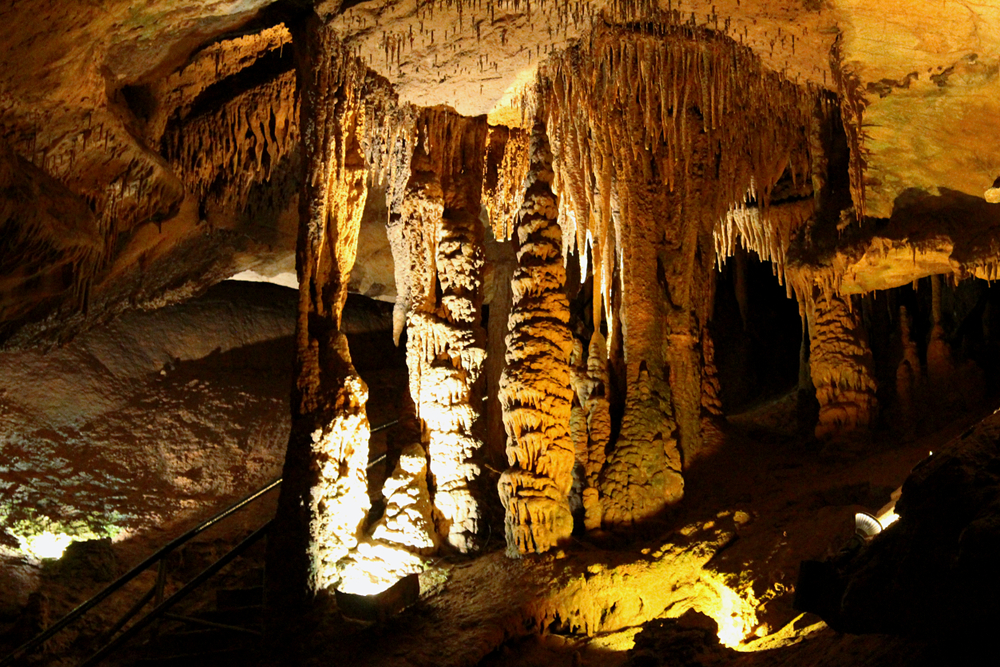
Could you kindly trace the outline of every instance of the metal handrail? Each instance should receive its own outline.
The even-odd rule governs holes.
[[[38,647],[108,597],[120,589],[150,567],[193,538],[256,500],[281,484],[282,478],[278,477],[265,486],[196,526],[158,550],[92,597],[71,611],[40,634],[15,649],[0,662],[0,667],[9,667],[16,659]],[[162,568],[158,578],[158,584],[127,612],[104,637],[112,637],[111,642],[84,664],[89,665],[93,664],[160,615],[223,566],[227,564],[261,536],[271,524],[272,520],[256,531],[239,545],[164,602],[156,595],[156,608],[116,638],[114,634],[147,603],[152,596],[161,590],[159,582],[163,574]],[[400,423],[397,419],[369,429],[372,434]],[[367,465],[368,469],[384,459],[384,455]]]
[[[235,504],[204,521],[158,550],[92,597],[78,606],[40,634],[18,647],[0,662],[0,667],[12,665],[17,658],[39,646],[115,592],[120,589],[150,567],[199,534],[261,497],[281,484],[283,478],[279,477],[257,491],[247,496]]]
[[[103,647],[83,663],[80,667],[90,667],[96,665],[120,646],[161,616],[165,614],[167,610],[173,606],[255,543],[264,535],[273,523],[273,519],[244,539],[244,540],[227,554],[204,570],[191,581],[161,603],[147,615],[143,617]]]

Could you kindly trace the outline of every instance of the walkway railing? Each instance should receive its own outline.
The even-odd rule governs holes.
[[[84,662],[80,667],[92,667],[159,618],[170,615],[167,611],[250,547],[266,534],[273,520],[256,530],[233,549],[168,598],[163,600],[166,578],[166,557],[195,537],[236,512],[248,506],[281,484],[282,478],[276,478],[265,486],[196,526],[157,551],[38,635],[17,648],[0,662],[0,667],[14,666],[15,661],[33,651],[155,564],[158,564],[157,581],[101,638],[106,644],[96,653]],[[155,608],[127,629],[121,629],[153,600]],[[398,424],[400,420],[394,420],[370,429],[372,434]],[[384,455],[368,464],[369,469],[384,459]]]
[[[158,563],[158,574],[156,583],[103,637],[112,639],[110,644],[104,647],[84,665],[94,665],[111,651],[164,613],[197,586],[232,560],[262,536],[270,525],[270,521],[252,534],[219,561],[208,568],[167,600],[162,599],[166,578],[166,557],[195,537],[241,509],[249,505],[280,485],[282,478],[277,478],[262,488],[208,519],[170,542],[117,579],[91,598],[81,604],[40,634],[17,648],[0,662],[0,667],[7,667],[14,664],[17,659],[36,649],[152,566]],[[156,605],[154,610],[119,636],[113,637],[154,598]]]

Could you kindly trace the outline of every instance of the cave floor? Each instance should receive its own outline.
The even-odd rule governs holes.
[[[591,666],[642,665],[913,665],[948,654],[941,644],[879,635],[857,636],[836,634],[815,615],[798,613],[791,605],[800,561],[833,556],[853,536],[855,511],[878,512],[919,461],[942,447],[986,414],[958,418],[927,436],[895,442],[890,434],[877,434],[869,441],[823,446],[785,431],[795,399],[789,396],[733,420],[724,446],[690,466],[685,500],[669,517],[632,535],[580,535],[560,553],[511,560],[498,548],[475,558],[442,559],[423,576],[423,598],[411,608],[377,627],[354,627],[338,639],[311,648],[317,666],[337,656],[353,655],[351,664],[415,666],[434,665]],[[698,603],[706,570],[755,608],[757,624],[737,650],[719,645],[716,620],[708,618],[712,602]],[[642,603],[667,600],[664,611],[627,611],[630,596]],[[720,526],[737,516],[732,537],[720,536]],[[675,550],[663,547],[680,536],[684,546]],[[662,619],[681,616],[678,626],[663,625]]]
[[[434,666],[483,665],[662,665],[908,665],[929,659],[940,647],[891,637],[838,635],[812,615],[801,616],[791,605],[799,562],[834,555],[854,534],[854,512],[879,510],[919,460],[938,450],[986,413],[966,414],[917,439],[876,432],[870,440],[821,445],[794,432],[794,396],[790,395],[731,418],[723,444],[687,467],[685,500],[670,514],[629,534],[579,534],[563,550],[536,557],[509,559],[502,549],[502,519],[494,518],[486,551],[474,557],[442,556],[421,577],[422,599],[398,615],[372,627],[343,622],[302,647],[310,657],[299,664]],[[78,413],[47,412],[52,428],[5,435],[5,460],[17,461],[14,449],[32,440],[58,443],[66,453],[89,432],[102,436],[87,440],[92,450],[120,451],[113,428],[140,416],[142,442],[155,443],[189,433],[217,439],[219,459],[205,459],[206,471],[192,479],[201,451],[177,450],[157,472],[165,490],[173,490],[172,520],[152,526],[137,522],[131,534],[113,545],[111,571],[122,571],[189,526],[278,472],[286,428],[288,367],[262,374],[262,367],[284,362],[293,313],[283,295],[271,308],[274,327],[221,335],[194,351],[190,342],[137,361],[118,358],[118,385],[100,379],[116,359],[103,356],[105,369],[83,372],[70,350],[47,358],[51,367],[25,366],[20,376],[7,375],[8,384],[54,377],[76,363],[75,379],[64,391],[79,398]],[[0,649],[10,648],[104,586],[108,572],[65,571],[13,555],[9,536],[0,576],[4,595],[0,610]],[[357,350],[359,370],[372,389],[371,422],[376,427],[398,415],[406,382],[402,351],[369,335]],[[13,466],[0,472],[7,490],[62,488],[61,501],[85,509],[85,493],[61,477],[88,470],[85,449],[76,465],[35,452],[33,477]],[[177,575],[195,568],[267,519],[273,511],[273,498],[223,531],[195,544]],[[135,321],[125,340],[139,340],[151,329],[180,341],[185,330],[230,317],[208,306],[190,324],[187,319]],[[151,584],[152,570],[127,595],[53,647],[57,651],[98,632]],[[9,392],[2,399],[5,425],[32,423],[24,405]],[[373,437],[372,459],[388,449],[390,428]],[[730,641],[746,640],[734,650],[720,645],[716,633],[722,628]],[[148,488],[133,480],[124,493],[139,499]],[[386,465],[373,469],[373,488],[389,473]],[[255,461],[254,480],[239,477],[248,460]],[[118,457],[123,463],[143,469],[143,460]],[[30,407],[44,406],[46,397],[37,391]],[[215,419],[217,434],[197,432]],[[98,359],[100,340],[86,351]],[[49,655],[37,664],[56,664]],[[70,403],[48,402],[62,410]],[[679,626],[662,622],[680,617]]]

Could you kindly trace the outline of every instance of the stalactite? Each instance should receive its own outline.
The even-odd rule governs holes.
[[[506,536],[509,553],[540,553],[565,542],[574,529],[568,500],[575,454],[569,431],[572,392],[569,373],[571,339],[568,327],[569,307],[565,292],[565,271],[561,255],[562,235],[557,220],[557,203],[551,189],[551,158],[543,126],[537,123],[531,135],[530,162],[523,203],[515,225],[519,264],[512,281],[513,301],[508,327],[506,367],[500,382],[500,399],[508,438],[507,453],[510,468],[501,475],[499,485],[500,497],[506,511]]]
[[[494,237],[499,240],[508,240],[513,232],[516,216],[520,208],[523,194],[523,182],[528,170],[528,134],[522,130],[498,126],[490,128],[485,165],[483,192],[483,200],[493,227]]]
[[[862,431],[872,424],[877,412],[876,385],[871,351],[858,313],[852,309],[848,297],[824,293],[817,288],[806,304],[810,339],[810,370],[820,408],[818,423],[815,432],[817,438],[824,438]]]
[[[863,123],[863,114],[868,104],[860,78],[844,63],[841,43],[842,35],[838,35],[830,54],[830,66],[839,96],[843,126],[850,151],[849,174],[852,198],[858,221],[864,220],[866,210],[866,203],[864,173],[867,166],[867,151],[865,144],[867,137]]]
[[[45,300],[70,295],[70,302],[79,307],[85,301],[89,282],[94,277],[105,249],[104,241],[99,234],[98,222],[83,199],[74,195],[53,178],[16,154],[6,142],[0,139],[0,189],[4,194],[0,199],[0,294],[0,321],[11,322]]]
[[[291,534],[284,539],[305,542],[304,548],[287,550],[287,554],[304,553],[308,562],[298,564],[293,557],[288,576],[295,580],[292,591],[303,585],[315,593],[338,585],[346,558],[362,537],[369,503],[366,478],[369,426],[366,414],[367,387],[353,368],[345,336],[339,331],[341,314],[346,297],[350,271],[355,259],[358,230],[366,196],[367,169],[359,146],[362,118],[358,94],[364,74],[363,66],[347,53],[332,30],[313,17],[306,23],[299,53],[301,92],[300,122],[305,171],[299,202],[300,221],[297,260],[300,293],[297,329],[297,376],[293,396],[293,420],[280,503]]]
[[[807,130],[815,95],[763,69],[757,57],[725,36],[691,25],[667,22],[595,28],[590,40],[551,58],[541,71],[541,97],[545,100],[565,247],[593,257],[595,331],[606,317],[611,340],[621,326],[625,389],[625,410],[619,435],[602,474],[601,489],[605,525],[628,524],[654,516],[683,495],[682,458],[693,455],[702,445],[702,394],[704,353],[699,337],[709,316],[716,252],[725,257],[738,237],[749,238],[763,253],[782,262],[790,236],[810,212],[771,222],[769,211],[772,189],[786,171],[799,183],[809,174]],[[749,193],[758,212],[749,213]]]
[[[245,207],[251,187],[271,179],[272,169],[285,161],[298,145],[297,101],[294,71],[286,71],[275,78],[238,95],[219,108],[206,111],[182,122],[169,126],[163,141],[168,159],[181,175],[187,190],[201,198],[203,208],[218,208],[228,212],[242,211]]]

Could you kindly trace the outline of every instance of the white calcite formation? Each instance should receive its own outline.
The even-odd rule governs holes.
[[[393,319],[397,340],[404,317],[407,331],[407,364],[410,376],[410,393],[424,428],[424,444],[429,455],[431,484],[438,532],[450,546],[464,552],[476,547],[481,517],[481,500],[475,486],[481,469],[474,459],[483,445],[473,429],[483,403],[475,390],[485,357],[485,333],[481,327],[482,275],[485,260],[483,230],[478,218],[486,134],[485,119],[466,119],[444,109],[429,109],[422,112],[416,123],[416,144],[411,161],[411,175],[404,191],[399,224],[390,226],[390,240],[396,265],[408,270],[402,285],[397,285],[399,297]]]
[[[557,200],[552,191],[551,157],[544,129],[539,123],[532,132],[530,169],[525,183],[523,203],[514,227],[519,265],[512,279],[513,302],[508,322],[506,366],[500,380],[499,398],[503,409],[503,421],[508,436],[507,455],[510,468],[502,474],[498,487],[506,513],[505,529],[508,549],[515,553],[541,553],[566,541],[574,529],[568,498],[576,452],[569,432],[572,395],[569,366],[572,343],[568,327],[569,307],[564,287],[566,274],[562,257],[562,233],[557,221]]]

